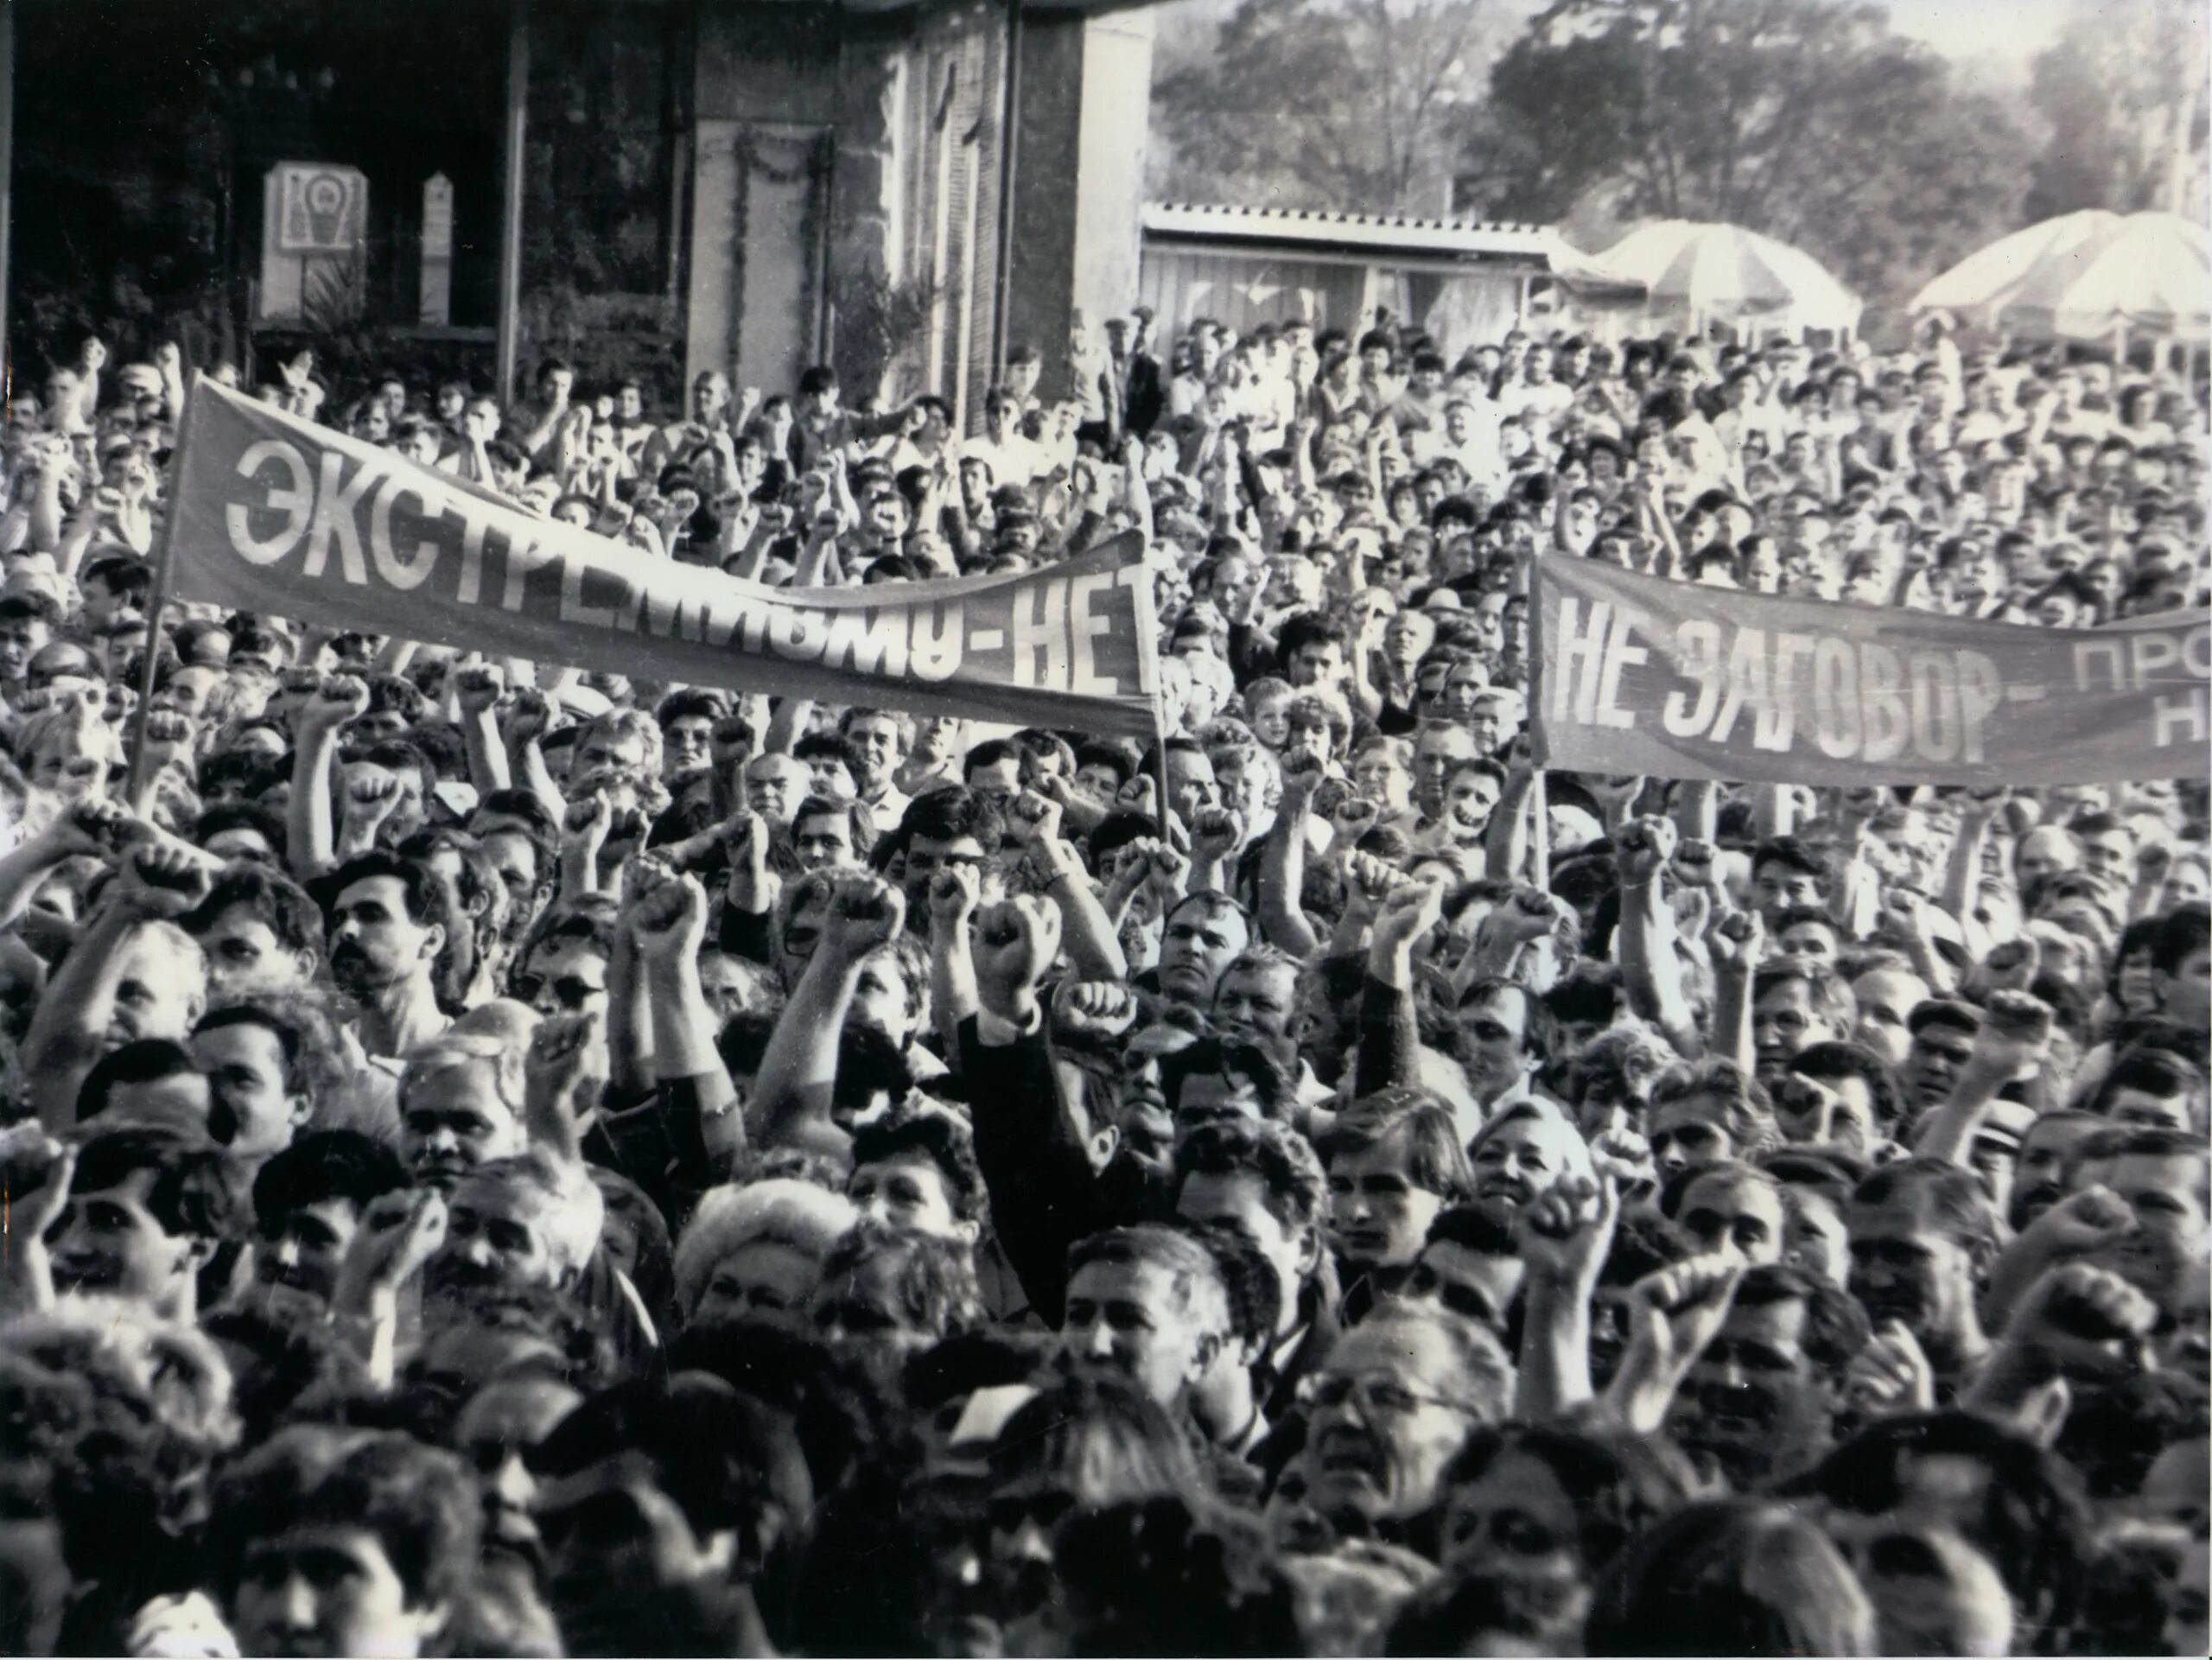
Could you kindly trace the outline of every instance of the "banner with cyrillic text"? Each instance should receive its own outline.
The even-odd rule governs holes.
[[[314,624],[393,635],[502,656],[710,686],[1103,734],[1153,736],[1157,636],[1141,537],[1131,531],[1046,569],[1016,575],[842,588],[777,588],[651,555],[573,526],[535,517],[479,487],[264,407],[202,378],[193,389],[174,474],[168,578],[174,595]]]
[[[1555,556],[1537,561],[1534,576],[1539,683],[1532,697],[1533,747],[1542,765],[1574,771],[1680,778],[1847,785],[1908,782],[1971,785],[2079,783],[2208,775],[2212,770],[2212,613],[2176,612],[2099,630],[2061,630],[1965,620],[1910,610],[1778,598],[1656,579],[1585,558]]]

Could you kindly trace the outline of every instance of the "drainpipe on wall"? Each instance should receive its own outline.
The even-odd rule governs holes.
[[[995,383],[1005,366],[1008,334],[1008,307],[1012,279],[1014,208],[1019,143],[1018,118],[1022,33],[1022,0],[1006,0],[1007,52],[1001,121],[995,300],[991,334],[991,378]]]
[[[499,395],[504,404],[516,397],[516,385],[529,60],[528,0],[512,0],[509,27],[505,111],[503,124],[503,176],[499,279],[497,321],[497,371]]]

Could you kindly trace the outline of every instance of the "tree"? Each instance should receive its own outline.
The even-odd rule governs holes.
[[[2197,0],[2139,0],[2122,7],[2077,3],[2062,33],[2032,65],[2030,102],[2050,125],[2050,141],[2035,163],[2027,205],[2032,219],[2095,207],[2122,212],[2164,207],[2202,220],[2206,212],[2206,17]]]
[[[1893,34],[1883,8],[1851,0],[1553,0],[1493,67],[1489,105],[1465,137],[1460,190],[1494,216],[1557,222],[1591,200],[1621,215],[1734,222],[1802,245],[1870,298],[1897,299],[1945,264],[2016,223],[2030,144],[2018,120],[1997,99],[1955,86],[1948,63],[1931,49]]]
[[[1153,110],[1159,194],[1179,199],[1264,202],[1274,206],[1438,213],[1446,207],[1459,105],[1479,85],[1471,59],[1482,41],[1483,8],[1469,0],[1244,0],[1208,50],[1179,64],[1166,63],[1154,86]]]

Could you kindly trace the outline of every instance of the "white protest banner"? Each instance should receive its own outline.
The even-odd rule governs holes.
[[[1966,620],[1915,611],[1778,598],[1656,579],[1588,559],[1560,556],[1536,562],[1533,592],[1539,684],[1533,690],[1531,720],[1535,754],[1547,766],[1613,774],[1847,785],[1904,782],[2030,785],[2204,776],[2212,772],[2212,614],[2179,611],[2102,630],[2057,630]]]
[[[505,656],[732,689],[1148,739],[1154,735],[1157,632],[1141,539],[1131,531],[1045,569],[1007,576],[840,589],[769,588],[701,566],[654,558],[623,544],[530,514],[491,493],[375,447],[273,410],[201,378],[189,398],[169,509],[167,581],[175,596],[329,626],[395,635]]]

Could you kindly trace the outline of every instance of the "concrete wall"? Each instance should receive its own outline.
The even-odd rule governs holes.
[[[1149,11],[1130,11],[1096,18],[1048,14],[1025,16],[1020,50],[1014,244],[1007,332],[1008,345],[1031,344],[1046,356],[1041,387],[1047,397],[1063,394],[1069,385],[1068,323],[1071,308],[1084,308],[1096,340],[1103,316],[1136,303],[1154,25]]]
[[[928,359],[911,339],[920,280],[931,277],[944,295],[931,384],[950,394],[964,372],[974,406],[982,381],[995,376],[1006,30],[1005,0],[953,0],[893,11],[853,10],[827,0],[698,0],[683,309],[687,373],[714,366],[763,387],[786,387],[799,367],[826,353],[860,396],[893,357]],[[1148,11],[1092,17],[1058,11],[1025,14],[1019,74],[1014,245],[1004,333],[1008,343],[1031,342],[1046,354],[1046,391],[1065,390],[1069,311],[1081,306],[1093,321],[1136,303],[1153,30]],[[941,212],[944,192],[929,147],[965,143],[953,159],[959,194],[951,232],[960,254],[941,281],[926,267],[925,207]],[[931,119],[947,64],[962,62],[960,118],[944,132]],[[810,154],[821,167],[819,185],[791,177]]]

